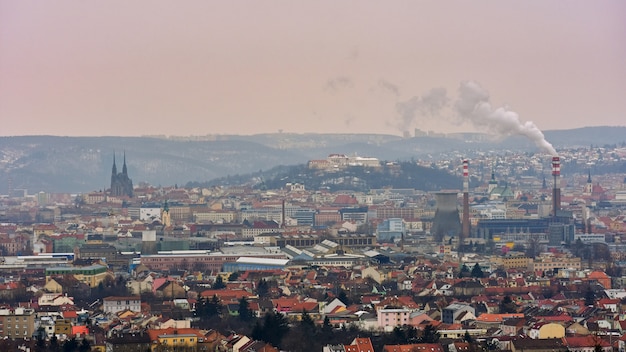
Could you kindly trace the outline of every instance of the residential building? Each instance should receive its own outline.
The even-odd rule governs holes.
[[[9,309],[0,309],[0,336],[1,336],[13,339],[20,338],[29,338],[34,334],[35,318],[35,312],[33,309],[19,308],[13,308]]]
[[[137,296],[125,297],[110,296],[103,299],[103,311],[106,313],[112,313],[114,314],[121,311],[129,310],[135,312],[141,312],[141,297]]]

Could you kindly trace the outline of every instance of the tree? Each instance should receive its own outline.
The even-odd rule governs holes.
[[[200,297],[197,304],[196,309],[196,316],[203,318],[210,318],[221,315],[222,311],[222,306],[220,301],[216,294],[210,299],[204,297]]]
[[[276,347],[280,347],[282,339],[290,330],[287,319],[280,313],[276,313],[272,312],[265,315],[263,320],[263,324],[255,324],[253,329],[252,336],[254,339],[264,341],[271,344]]]
[[[510,313],[516,313],[517,311],[517,307],[509,295],[505,295],[499,305],[500,311],[501,314]]]
[[[459,278],[469,277],[471,274],[469,268],[464,264],[460,267]]]
[[[469,331],[466,330],[464,336],[464,338],[463,338],[465,342],[470,343],[470,344],[473,343],[473,339],[471,335],[470,336]]]
[[[479,264],[477,262],[473,267],[471,271],[471,276],[477,278],[483,278],[484,274]]]
[[[206,311],[206,315],[210,317],[216,316],[220,316],[222,313],[222,309],[223,307],[220,300],[217,296],[218,295],[213,295],[213,297],[207,302]]]
[[[78,343],[75,338],[71,338],[71,339],[66,340],[63,345],[63,352],[75,352],[78,347]]]
[[[526,250],[526,256],[533,259],[541,252],[542,246],[538,237],[531,237],[528,242],[528,246]]]
[[[500,346],[498,342],[495,340],[486,340],[484,343],[484,349],[482,350],[493,351],[498,351],[500,350]]]
[[[81,352],[88,352],[91,350],[91,346],[89,342],[85,337],[82,341],[78,348],[78,351]]]
[[[333,327],[330,322],[328,315],[326,315],[323,321],[321,328],[321,339],[325,341],[327,341],[331,339],[333,335]]]
[[[420,341],[422,343],[435,343],[439,342],[440,334],[434,326],[430,324],[429,324],[425,326],[421,336]]]
[[[343,290],[341,290],[337,298],[343,303],[347,306],[351,305],[352,302],[351,301],[348,297],[345,291]]]
[[[240,320],[245,321],[250,321],[253,317],[254,315],[252,311],[249,306],[249,303],[244,295],[243,295],[239,301],[238,314]]]
[[[221,275],[218,275],[215,280],[214,284],[213,285],[213,289],[222,289],[226,288],[226,286],[223,281],[223,277],[222,279]]]
[[[300,326],[309,331],[312,332],[315,330],[315,323],[313,319],[311,317],[306,310],[303,310],[302,313],[300,322]]]
[[[258,282],[257,287],[257,295],[262,298],[262,297],[266,297],[269,292],[269,286],[268,282],[264,279],[262,279]]]
[[[229,275],[228,281],[237,281],[239,277],[240,273],[238,272],[234,272]]]
[[[54,352],[59,352],[60,350],[59,341],[58,343],[58,338],[55,333],[50,339],[49,347],[49,351]]]
[[[589,285],[585,293],[585,305],[589,306],[593,306],[595,303],[595,294],[593,290]]]

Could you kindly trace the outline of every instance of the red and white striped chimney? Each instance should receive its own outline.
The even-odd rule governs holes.
[[[462,236],[460,245],[462,245],[465,238],[469,238],[470,234],[469,211],[469,163],[467,159],[463,159],[463,204],[462,227]]]
[[[555,155],[552,159],[552,175],[554,180],[553,193],[553,216],[557,217],[557,213],[560,208],[561,201],[560,184],[560,157]]]

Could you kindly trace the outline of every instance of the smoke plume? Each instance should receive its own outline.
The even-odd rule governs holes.
[[[420,97],[414,96],[405,101],[396,102],[396,109],[400,116],[399,128],[402,132],[409,130],[418,114],[424,116],[437,116],[442,109],[447,105],[448,101],[445,88],[434,88]]]
[[[498,108],[494,110],[489,102],[489,94],[478,83],[471,81],[463,81],[459,88],[459,95],[454,107],[461,118],[470,121],[476,128],[485,128],[490,132],[502,136],[521,135],[530,139],[535,145],[553,156],[557,156],[557,153],[553,146],[546,140],[544,135],[538,127],[531,121],[521,122],[518,114],[503,107]]]

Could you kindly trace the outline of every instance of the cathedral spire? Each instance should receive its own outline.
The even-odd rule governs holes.
[[[113,157],[113,158],[112,175],[116,175],[117,173],[116,161],[115,156],[115,151]]]
[[[587,183],[592,183],[591,175],[590,168],[588,171],[588,176]]]
[[[122,173],[125,175],[127,175],[127,170],[126,161],[125,152],[124,150],[123,163]]]

